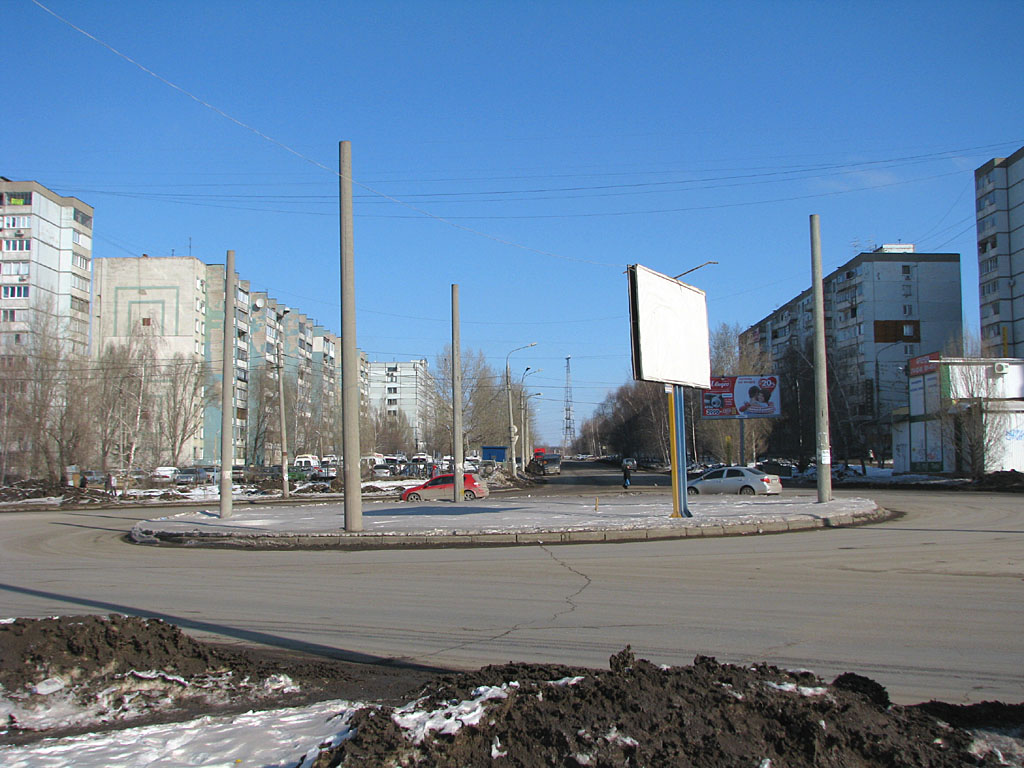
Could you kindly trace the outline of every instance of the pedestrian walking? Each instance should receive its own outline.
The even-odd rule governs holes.
[[[87,477],[83,472],[80,476],[79,485],[78,483],[80,489],[85,489],[87,486]]]
[[[110,492],[111,498],[116,498],[117,494],[117,477],[109,474],[110,480]]]
[[[110,495],[112,490],[113,484],[113,478],[111,474],[107,473],[104,483],[104,489],[108,496]]]
[[[623,488],[628,489],[631,483],[631,470],[628,464],[624,464],[622,469],[623,473]]]

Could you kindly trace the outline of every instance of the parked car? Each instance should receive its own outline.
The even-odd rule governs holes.
[[[709,471],[697,479],[688,484],[687,492],[691,495],[725,493],[745,495],[779,494],[783,489],[778,475],[768,474],[758,469],[736,466],[730,466]]]
[[[389,478],[393,476],[392,465],[386,464],[376,464],[371,471],[372,477],[379,478]]]
[[[199,467],[187,467],[179,470],[174,476],[174,483],[178,485],[196,485],[208,482],[208,476],[205,470]]]
[[[420,485],[408,489],[402,493],[402,500],[413,502],[423,500],[452,499],[454,494],[454,474],[445,474],[436,477]],[[469,501],[478,498],[485,498],[490,494],[487,486],[475,474],[468,473],[464,475],[464,498]]]
[[[138,483],[149,479],[151,475],[147,471],[140,469],[135,469],[128,472],[128,479],[133,483]]]
[[[221,468],[218,466],[204,466],[200,468],[205,472],[207,477],[206,482],[215,484],[219,484],[221,473]]]
[[[153,481],[162,482],[171,482],[178,472],[178,468],[171,466],[166,466],[162,467],[157,467],[151,472],[150,477]]]
[[[623,458],[621,464],[623,470],[627,468],[633,471],[637,470],[637,462],[635,458]]]

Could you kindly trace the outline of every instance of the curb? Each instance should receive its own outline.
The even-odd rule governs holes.
[[[306,533],[231,532],[167,531],[144,527],[145,520],[136,524],[127,538],[133,543],[154,546],[196,547],[263,550],[358,550],[449,548],[614,543],[737,536],[766,535],[875,524],[892,519],[899,515],[879,507],[864,513],[755,523],[719,524],[629,529],[586,529],[567,531],[546,531],[497,533],[391,534],[371,532],[352,533],[340,532]]]

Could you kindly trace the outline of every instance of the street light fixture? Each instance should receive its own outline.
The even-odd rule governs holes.
[[[530,398],[541,396],[543,393],[535,392],[524,396],[522,402],[522,413],[521,418],[523,425],[524,434],[523,447],[523,461],[524,471],[527,464],[527,452],[531,447],[529,429],[529,406],[528,402]]]
[[[510,356],[515,352],[535,346],[537,342],[535,342],[512,349],[506,356],[505,377],[508,411],[509,433],[509,449],[510,473],[514,476],[516,475],[515,456],[515,448],[517,433],[513,418],[511,391],[511,377],[509,363]]]
[[[526,438],[526,423],[522,414],[524,405],[523,394],[525,386],[525,378],[529,375],[533,375],[542,371],[544,369],[531,369],[528,365],[521,376],[519,394],[520,401],[521,421],[523,428],[523,439],[521,443],[521,448],[522,466],[525,470],[528,460],[527,452],[528,446]]]

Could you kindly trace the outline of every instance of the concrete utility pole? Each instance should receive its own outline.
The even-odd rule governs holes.
[[[222,342],[222,392],[220,501],[220,518],[225,519],[232,516],[233,424],[235,374],[234,369],[235,335],[235,294],[236,290],[235,269],[235,252],[229,249],[226,254],[224,316]]]
[[[517,476],[515,449],[518,431],[514,422],[513,413],[511,391],[511,379],[509,358],[514,352],[531,347],[536,346],[536,341],[531,343],[514,349],[506,355],[505,378],[508,407],[509,439],[509,470],[512,475]]]
[[[283,373],[283,331],[279,327],[277,343],[277,361],[280,431],[281,436],[282,470],[282,484],[283,498],[289,499],[289,468],[284,390]],[[281,326],[284,317],[290,310],[285,309],[281,312],[276,314],[278,325]]]
[[[824,306],[819,217],[815,214],[810,216],[811,251],[812,261],[812,284],[814,303],[814,357],[816,420],[817,464],[817,490],[819,503],[831,501],[832,497],[831,470],[831,456],[829,434],[829,414],[827,392],[827,370],[825,336]]]
[[[457,284],[452,284],[451,288],[452,334],[452,369],[453,425],[454,496],[453,501],[458,504],[464,500],[464,452],[463,443],[462,376],[460,343],[459,297],[459,288]]]
[[[341,262],[342,400],[344,487],[345,531],[350,532],[362,531],[359,416],[359,388],[360,376],[356,343],[356,332],[352,196],[351,145],[347,140],[339,143],[340,258]]]

